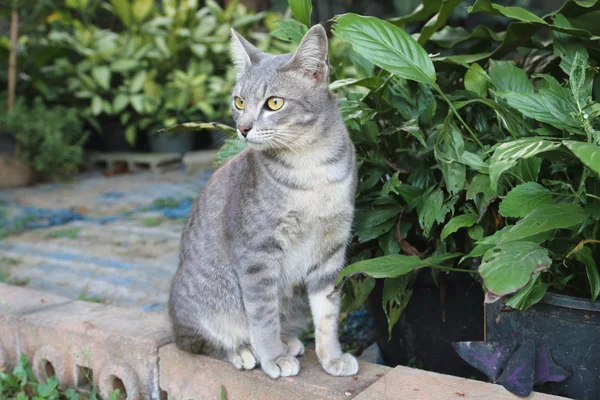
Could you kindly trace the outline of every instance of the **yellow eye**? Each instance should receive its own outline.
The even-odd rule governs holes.
[[[239,97],[235,96],[234,99],[234,103],[236,108],[240,110],[244,110],[245,105],[243,100]]]
[[[282,108],[284,101],[282,98],[276,97],[270,97],[267,101],[267,108],[273,111],[276,111]]]

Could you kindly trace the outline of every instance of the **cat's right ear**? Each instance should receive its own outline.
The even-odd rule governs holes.
[[[238,77],[251,65],[258,62],[262,54],[262,52],[251,44],[243,37],[232,28],[231,31],[231,57]]]

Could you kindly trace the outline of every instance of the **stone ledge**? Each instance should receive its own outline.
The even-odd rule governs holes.
[[[90,381],[97,386],[104,397],[117,388],[126,391],[128,400],[199,400],[220,398],[221,388],[225,388],[228,400],[273,400],[277,399],[294,400],[344,399],[355,398],[359,400],[451,400],[470,399],[509,400],[518,398],[505,390],[502,386],[403,367],[391,368],[369,363],[360,363],[359,375],[352,377],[331,377],[323,371],[313,351],[300,358],[301,370],[299,376],[274,380],[259,370],[240,372],[227,362],[205,356],[186,353],[179,350],[171,343],[171,328],[166,315],[144,312],[137,310],[76,301],[42,292],[0,284],[0,367],[12,368],[16,362],[16,355],[22,352],[29,356],[35,375],[42,381],[49,375],[57,376],[62,387],[72,386],[84,391],[91,389]],[[529,398],[533,400],[564,399],[560,397],[532,392]]]
[[[230,363],[205,356],[189,354],[177,349],[173,343],[160,349],[159,364],[161,390],[167,393],[169,400],[199,400],[219,398],[223,386],[229,400],[273,400],[277,399],[296,400],[345,399],[354,397],[389,371],[389,367],[368,363],[361,363],[358,375],[351,377],[332,377],[323,371],[314,352],[309,350],[299,360],[302,367],[298,376],[285,378],[271,379],[258,368],[252,371],[238,371]]]
[[[398,366],[384,376],[356,397],[356,400],[473,400],[507,400],[524,399],[510,393],[503,387],[499,385],[420,370],[406,367]],[[557,400],[566,398],[534,392],[526,399],[537,400]]]
[[[70,303],[73,300],[63,297],[54,295],[47,293],[4,284],[0,284],[0,366],[11,370],[18,363],[18,359],[20,352],[20,344],[18,338],[18,319],[22,316],[34,312]]]

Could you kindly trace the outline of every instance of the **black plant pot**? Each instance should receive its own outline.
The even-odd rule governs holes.
[[[0,154],[4,154],[13,155],[15,154],[16,145],[16,141],[14,138],[13,132],[4,130],[0,130]]]
[[[571,375],[561,383],[546,383],[535,389],[542,392],[565,396],[579,400],[600,400],[600,302],[590,306],[589,300],[548,293],[540,303],[525,311],[516,311],[505,307],[502,301],[486,305],[486,342],[493,342],[522,344],[528,340],[533,340],[537,349],[544,344],[549,350],[554,363],[568,371]]]
[[[439,287],[435,285],[429,272],[424,270],[420,272],[413,286],[413,293],[409,303],[392,331],[391,337],[388,342],[388,327],[386,317],[382,308],[382,295],[383,281],[378,281],[369,298],[369,308],[375,321],[377,340],[385,363],[390,366],[403,365],[412,366],[431,371],[469,378],[487,380],[484,375],[461,359],[455,352],[451,342],[467,340],[483,340],[484,332],[484,295],[480,285],[469,274],[461,273],[439,274]]]

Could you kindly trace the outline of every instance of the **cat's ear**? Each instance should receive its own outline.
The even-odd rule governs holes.
[[[232,28],[231,31],[231,44],[230,48],[232,61],[239,77],[247,68],[253,64],[258,62],[263,53],[251,44],[243,37]]]
[[[281,67],[285,70],[295,70],[300,72],[305,76],[317,83],[328,83],[328,44],[326,32],[321,24],[312,27],[304,36],[292,58]]]

